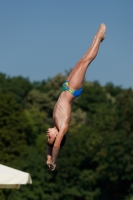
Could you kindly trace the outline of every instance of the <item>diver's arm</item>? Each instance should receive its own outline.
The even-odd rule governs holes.
[[[47,159],[46,164],[49,165],[47,164],[51,163],[52,153],[52,149],[53,147],[47,143],[46,146],[46,151]]]
[[[68,126],[66,126],[62,128],[59,132],[56,138],[52,151],[52,158],[51,162],[54,164],[56,161],[56,159],[60,149],[60,145],[63,138],[66,132],[67,132]]]

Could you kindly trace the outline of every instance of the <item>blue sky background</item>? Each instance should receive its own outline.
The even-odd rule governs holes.
[[[129,0],[50,0],[52,1],[46,0],[0,0],[0,71],[12,77],[20,75],[24,77],[28,77],[31,81],[40,81],[44,79],[51,78],[60,73],[64,74],[65,70],[73,68],[76,63],[84,54],[88,48],[100,24],[104,22],[107,26],[106,38],[100,47],[100,50],[97,57],[91,64],[86,74],[86,80],[91,81],[98,80],[102,86],[111,81],[116,86],[121,86],[125,88],[133,87],[133,1]]]

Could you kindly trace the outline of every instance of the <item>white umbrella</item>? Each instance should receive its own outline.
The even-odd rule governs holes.
[[[19,189],[20,185],[23,184],[28,184],[26,183],[32,184],[32,180],[30,174],[25,172],[20,171],[13,168],[7,167],[9,166],[5,166],[1,164],[0,165],[0,188],[8,188],[6,189],[12,188]]]

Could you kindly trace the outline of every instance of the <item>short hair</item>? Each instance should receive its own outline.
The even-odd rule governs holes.
[[[64,135],[60,145],[61,149],[65,144],[66,140],[66,136]],[[47,141],[47,145],[53,147],[54,146],[54,142],[53,144],[49,144]]]

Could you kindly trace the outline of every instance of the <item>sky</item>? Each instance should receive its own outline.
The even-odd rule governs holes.
[[[17,76],[21,76],[25,78],[29,78],[30,81],[39,81],[46,80],[55,76],[59,73],[65,74],[65,71],[73,68],[78,61],[85,53],[89,47],[95,34],[97,31],[101,23],[105,23],[107,27],[106,38],[101,44],[97,57],[91,64],[88,69],[85,77],[87,81],[98,81],[102,86],[110,82],[116,86],[120,86],[123,88],[133,88],[133,0],[51,0],[5,0],[0,0],[0,72],[4,73],[8,76],[12,77]]]

